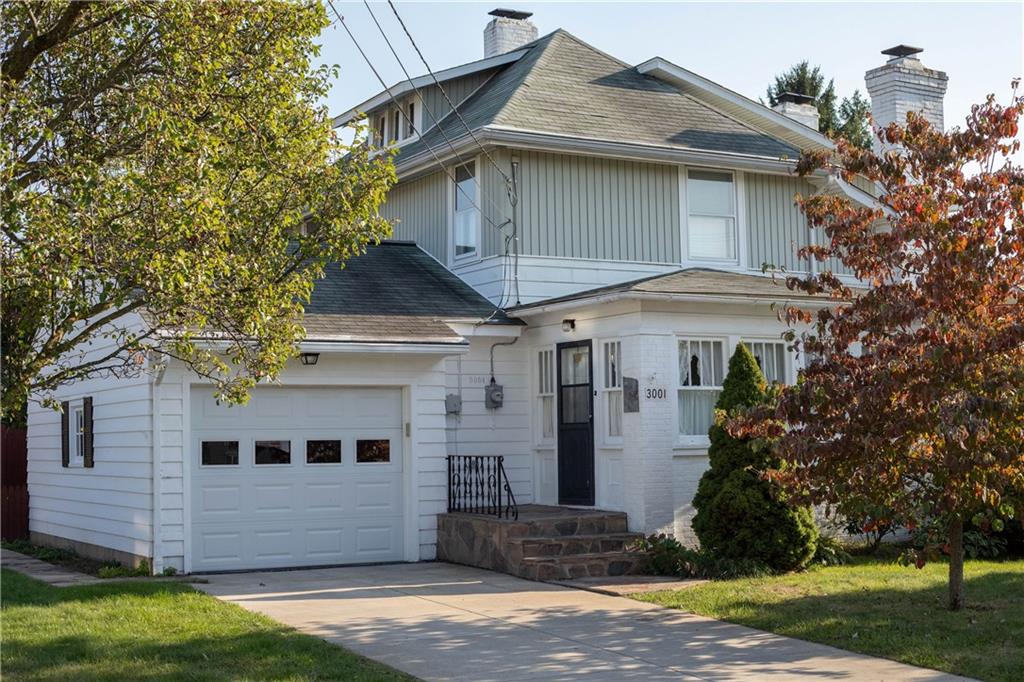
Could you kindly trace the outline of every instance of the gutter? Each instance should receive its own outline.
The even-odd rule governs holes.
[[[642,292],[618,292],[599,296],[530,306],[509,310],[514,314],[525,317],[574,309],[592,305],[599,305],[628,300],[697,303],[725,303],[734,305],[751,304],[772,304],[797,305],[809,307],[822,308],[845,302],[828,299],[823,300],[809,299],[782,299],[770,296],[730,295],[709,295]]]

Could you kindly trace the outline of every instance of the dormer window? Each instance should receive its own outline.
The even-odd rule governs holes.
[[[380,114],[374,117],[374,122],[372,126],[371,135],[373,146],[380,148],[384,146],[386,127],[386,118],[384,114]]]
[[[399,132],[401,129],[401,121],[402,115],[400,110],[396,108],[390,112],[390,124],[388,132],[388,142],[395,142],[399,140]]]
[[[407,139],[417,134],[416,125],[416,105],[415,100],[409,100],[406,106],[406,113],[407,117],[405,121],[403,139]]]
[[[734,176],[732,172],[714,170],[688,169],[686,179],[687,229],[686,238],[688,259],[693,260],[724,262],[734,262],[738,260],[737,237],[737,206]]]

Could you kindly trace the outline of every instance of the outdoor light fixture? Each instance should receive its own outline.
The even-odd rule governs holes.
[[[309,366],[316,365],[318,361],[320,353],[303,352],[299,355],[301,364]]]
[[[570,332],[575,331],[576,324],[575,319],[562,319],[562,330],[565,332]]]

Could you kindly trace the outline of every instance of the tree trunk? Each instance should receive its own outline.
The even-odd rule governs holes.
[[[964,524],[961,515],[955,515],[950,522],[948,531],[950,560],[949,567],[949,580],[948,584],[949,592],[949,610],[954,611],[960,610],[963,605],[963,581],[964,559],[963,538]]]

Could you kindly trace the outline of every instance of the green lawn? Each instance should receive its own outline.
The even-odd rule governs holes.
[[[923,569],[907,568],[887,562],[861,560],[852,565],[811,570],[777,577],[710,582],[680,591],[640,595],[635,598],[806,640],[986,680],[1020,680],[1024,666],[1024,561],[993,562],[968,560],[965,570],[966,608],[956,614],[945,610],[947,565],[931,562]]]
[[[410,678],[352,653],[196,591],[186,585],[163,582],[125,582],[55,589],[9,570],[0,571],[2,647],[2,669],[5,680],[325,680],[406,680]]]

